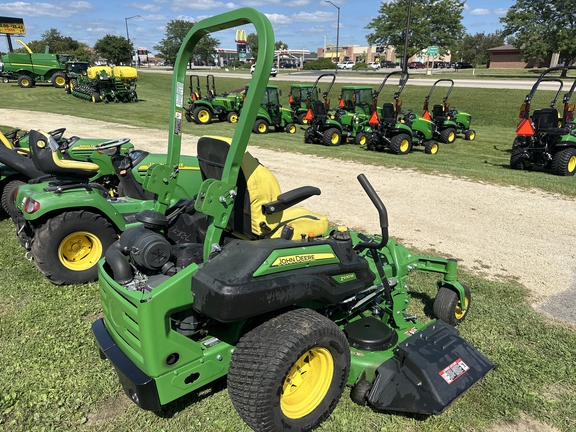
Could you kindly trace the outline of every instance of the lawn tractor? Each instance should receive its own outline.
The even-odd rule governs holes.
[[[369,86],[343,86],[339,99],[339,105],[333,116],[328,115],[329,102],[325,96],[324,101],[317,101],[311,104],[311,113],[307,114],[311,120],[305,134],[305,143],[321,143],[328,146],[336,146],[353,139],[356,144],[365,145],[368,136],[372,131],[369,121],[374,112],[379,91],[374,92],[373,88]]]
[[[196,22],[185,38],[175,63],[167,167],[177,161],[181,138],[178,123],[183,111],[182,96],[187,60],[200,37],[209,32],[252,23],[257,33],[260,54],[234,138],[203,137],[198,140],[198,159],[203,181],[190,214],[190,230],[199,240],[174,246],[165,238],[171,234],[164,217],[165,205],[158,201],[154,211],[137,215],[144,225],[125,231],[98,264],[103,316],[91,325],[102,358],[111,361],[128,397],[141,408],[153,411],[226,375],[230,399],[243,420],[255,431],[311,430],[328,417],[337,404],[346,385],[351,385],[353,400],[374,409],[439,414],[495,366],[452,327],[467,316],[471,302],[471,290],[456,280],[457,261],[413,254],[389,238],[387,210],[364,175],[357,177],[379,214],[381,233],[373,237],[340,227],[329,230],[327,217],[293,205],[321,191],[307,185],[282,194],[276,178],[246,150],[274,58],[274,36],[269,19],[251,8],[242,8]],[[406,281],[409,273],[417,270],[441,274],[433,310],[440,319],[424,324],[405,310],[411,298]],[[153,179],[167,177],[153,169],[150,173]]]
[[[138,76],[137,69],[127,66],[117,66],[113,67],[105,66],[94,66],[87,69],[86,74],[68,77],[68,75],[66,85],[73,96],[96,103],[103,102],[107,103],[112,102],[137,102],[136,83]]]
[[[323,92],[317,86],[319,80],[328,75],[334,76],[334,78],[322,98],[325,102],[326,112],[330,111],[329,102],[327,96],[334,82],[335,78],[334,74],[323,74],[318,77],[315,83],[295,83],[291,84],[291,88],[289,94],[289,102],[294,122],[303,125],[308,123],[307,116],[312,104],[319,100],[319,94]]]
[[[576,77],[568,77],[574,80],[568,92],[563,95],[563,109],[561,114],[555,106],[556,98],[552,102],[550,107],[537,110],[530,116],[531,102],[533,97],[540,84],[546,80],[548,74],[560,71],[567,71],[576,70],[575,66],[552,67],[542,72],[533,86],[530,92],[525,98],[520,111],[521,120],[517,127],[517,137],[514,142],[510,159],[510,168],[522,170],[529,170],[536,166],[551,170],[554,174],[562,176],[573,176],[576,172],[576,125],[573,114],[574,110],[574,104],[569,102],[576,86]]]
[[[195,75],[190,75],[190,95],[189,104],[184,114],[187,121],[199,124],[209,124],[215,119],[232,123],[236,123],[243,103],[243,96],[242,92],[236,91],[229,93],[225,93],[217,96],[214,75],[206,75],[207,82],[206,85],[207,91],[206,96],[202,97],[199,84],[199,77]],[[194,76],[196,79],[196,88],[194,91],[193,80]]]
[[[32,130],[29,135],[32,159],[39,170],[52,176],[49,180],[28,183],[19,187],[14,200],[18,211],[12,215],[19,241],[42,274],[54,284],[78,284],[95,280],[97,276],[96,264],[108,247],[117,239],[119,234],[132,225],[140,224],[134,217],[140,211],[153,208],[155,200],[164,199],[170,176],[152,181],[147,177],[148,170],[156,166],[164,167],[166,156],[133,149],[127,153],[121,150],[127,143],[127,138],[97,144],[92,146],[90,159],[86,161],[76,161],[63,158],[55,139],[45,132]],[[199,188],[201,180],[196,157],[183,156],[167,169],[179,171],[177,184],[172,186],[172,192],[166,203],[173,206],[181,199],[190,198]],[[181,209],[173,208],[171,220],[173,243],[189,240],[189,236],[181,226],[180,216],[186,217]]]
[[[448,99],[451,92],[454,86],[454,81],[451,79],[438,79],[432,86],[427,96],[425,97],[423,118],[432,121],[436,127],[435,130],[435,138],[444,143],[450,144],[455,141],[457,134],[464,134],[464,139],[469,140],[474,140],[476,136],[475,130],[470,129],[472,115],[462,112],[450,106]],[[449,82],[450,86],[441,104],[434,104],[431,114],[429,110],[429,100],[436,86],[439,82]]]
[[[388,102],[383,103],[379,117],[376,111],[368,121],[374,130],[368,137],[365,150],[382,151],[387,148],[394,154],[403,155],[410,153],[414,146],[423,146],[426,154],[436,154],[439,149],[438,143],[433,139],[435,126],[432,121],[418,117],[409,111],[402,111],[402,102],[400,96],[409,78],[409,73],[401,71],[393,71],[386,75],[377,92],[380,92],[390,77],[396,75],[400,76],[398,89],[393,94],[394,103]]]
[[[19,134],[20,129],[15,129],[4,135],[0,133],[0,188],[2,208],[10,216],[16,209],[14,202],[14,194],[18,187],[33,179],[38,182],[42,179],[46,179],[51,176],[37,168],[30,156],[29,143],[29,133]],[[102,139],[89,139],[76,137],[64,138],[65,127],[47,132],[57,144],[62,158],[72,161],[86,161],[93,152],[93,147],[106,141]],[[102,170],[98,170],[91,180],[111,189],[115,188],[114,182],[110,183],[110,176],[115,175],[109,166],[102,166]],[[125,154],[133,147],[131,143],[127,142],[120,149],[121,153]]]
[[[268,85],[261,101],[257,116],[253,126],[252,131],[257,134],[264,134],[269,132],[272,126],[276,132],[285,132],[293,135],[297,129],[290,109],[283,108],[280,102],[281,92],[276,85]],[[245,85],[244,98],[248,95],[250,84]]]

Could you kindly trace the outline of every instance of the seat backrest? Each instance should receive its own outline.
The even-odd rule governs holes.
[[[64,159],[60,153],[58,144],[54,138],[47,133],[40,130],[31,130],[29,137],[29,145],[31,158],[36,168],[44,173],[57,176],[72,177],[78,177],[85,179],[92,177],[98,172],[99,166],[93,163],[73,160]]]
[[[316,100],[313,102],[312,109],[313,111],[315,116],[319,119],[326,119],[327,115],[325,105],[323,101],[321,100]]]
[[[385,103],[382,105],[381,114],[381,121],[384,123],[395,123],[395,115],[394,106],[393,104],[388,102],[389,103]]]
[[[442,105],[438,104],[433,106],[433,110],[432,113],[433,119],[437,119],[444,118],[445,116],[444,109]]]
[[[555,108],[542,108],[537,118],[536,129],[539,131],[545,131],[552,128],[558,128],[559,122],[560,121],[559,116],[558,110]]]

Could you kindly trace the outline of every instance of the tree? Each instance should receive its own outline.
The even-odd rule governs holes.
[[[287,50],[289,45],[281,41],[276,41],[275,44],[275,50]]]
[[[251,33],[247,35],[247,50],[249,50],[253,58],[257,59],[258,55],[258,38],[257,34],[253,33]]]
[[[464,28],[461,22],[465,2],[461,0],[411,0],[411,13],[409,37],[406,56],[410,57],[430,46],[438,46],[440,55],[455,51],[458,41],[464,36]],[[408,0],[392,0],[388,2],[382,2],[378,16],[369,23],[365,28],[373,31],[367,36],[367,40],[370,45],[390,46],[395,46],[397,52],[404,47],[405,41],[408,6]]]
[[[133,44],[125,38],[121,36],[115,36],[108,34],[97,41],[94,46],[95,51],[102,57],[107,59],[110,62],[114,64],[131,63],[131,54],[133,51]]]
[[[468,34],[461,40],[455,53],[457,58],[473,64],[486,64],[489,59],[489,54],[487,50],[504,44],[504,38],[499,30],[495,32],[487,35],[483,33],[477,33],[474,35]]]
[[[26,45],[35,53],[42,53],[45,51],[45,47],[48,46],[50,53],[63,54],[72,54],[73,60],[80,61],[91,61],[93,55],[86,44],[78,42],[70,37],[65,37],[56,29],[52,28],[42,34],[40,40],[31,41]],[[18,51],[24,50],[23,48]]]
[[[575,1],[567,0],[535,0],[527,1],[517,0],[515,4],[509,8],[507,14],[499,20],[504,24],[503,37],[514,36],[514,46],[520,50],[525,60],[534,58],[545,59],[550,53],[560,53],[560,58],[565,59],[565,65],[571,65],[576,58],[576,21],[574,17]]]
[[[195,24],[195,22],[175,19],[167,23],[165,34],[165,38],[160,41],[160,43],[152,48],[157,51],[159,56],[163,58],[172,64],[174,64],[180,48],[186,36]],[[208,63],[213,60],[213,56],[216,52],[216,47],[219,46],[220,41],[207,35],[202,37],[194,49],[188,61],[204,62]]]

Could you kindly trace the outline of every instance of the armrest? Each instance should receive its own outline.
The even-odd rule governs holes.
[[[320,188],[309,186],[304,186],[287,192],[280,194],[275,201],[262,205],[262,210],[264,214],[271,214],[282,211],[314,195],[320,195],[321,193]]]

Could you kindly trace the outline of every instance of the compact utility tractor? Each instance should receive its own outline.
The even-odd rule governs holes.
[[[318,95],[320,91],[317,87],[315,83],[292,83],[289,94],[289,100],[290,108],[292,112],[293,120],[295,123],[303,125],[308,123],[306,117],[310,104],[319,99]]]
[[[255,122],[253,126],[252,131],[257,134],[264,134],[269,132],[272,126],[276,132],[285,132],[293,135],[297,129],[290,109],[283,108],[280,102],[281,90],[275,85],[268,85],[262,98]],[[250,84],[245,85],[244,98],[248,95]]]
[[[448,99],[451,92],[454,86],[454,81],[451,79],[438,79],[432,86],[427,96],[425,97],[423,118],[432,121],[436,127],[435,130],[435,138],[444,143],[450,144],[455,141],[457,134],[464,134],[464,140],[474,140],[476,136],[476,132],[470,128],[472,117],[470,114],[460,111],[450,106]],[[443,82],[451,83],[443,99],[441,104],[435,104],[430,113],[429,106],[429,100],[437,84]]]
[[[107,103],[112,102],[138,102],[138,97],[136,91],[136,84],[138,77],[137,69],[129,66],[117,66],[113,67],[105,66],[94,66],[87,69],[85,74],[67,77],[66,87],[73,96],[96,103],[103,102]]]
[[[576,77],[568,77],[574,80],[568,92],[564,94],[562,115],[555,106],[555,98],[552,102],[550,107],[537,110],[530,114],[532,98],[542,82],[547,81],[547,74],[563,71],[576,71],[576,66],[551,67],[542,72],[533,86],[530,92],[525,98],[520,111],[521,120],[517,127],[517,137],[514,142],[510,159],[510,167],[514,169],[529,170],[536,166],[551,170],[554,174],[562,176],[573,176],[576,172],[576,124],[574,120],[574,104],[569,102],[576,86]]]
[[[460,335],[453,325],[463,321],[471,305],[471,290],[456,280],[456,261],[413,254],[389,238],[387,210],[364,175],[357,176],[379,215],[381,234],[370,236],[341,227],[329,229],[327,217],[293,205],[321,191],[307,185],[283,194],[274,176],[246,151],[274,57],[274,34],[269,19],[251,8],[242,8],[196,22],[184,40],[175,64],[167,168],[177,162],[181,139],[182,94],[187,60],[200,37],[209,32],[252,23],[256,29],[260,54],[234,138],[203,137],[198,140],[198,159],[203,181],[190,214],[190,229],[199,240],[174,246],[165,238],[171,232],[165,221],[166,204],[158,200],[154,211],[135,216],[144,224],[123,233],[98,264],[103,316],[91,325],[102,358],[110,360],[128,397],[142,409],[155,410],[227,374],[229,396],[242,419],[255,431],[310,430],[331,415],[346,385],[352,386],[352,399],[375,409],[439,414],[495,366]],[[405,310],[411,298],[406,281],[410,271],[437,272],[441,278],[433,310],[439,319],[424,324]],[[151,169],[150,178],[167,178],[166,171]]]
[[[19,186],[15,193],[16,211],[12,215],[19,241],[42,274],[54,284],[78,284],[95,280],[97,276],[96,264],[108,247],[117,239],[119,234],[132,225],[140,224],[134,217],[140,211],[153,208],[155,201],[166,194],[167,177],[151,183],[147,177],[147,172],[151,167],[164,165],[167,156],[134,149],[127,138],[98,143],[91,146],[89,160],[80,161],[63,158],[58,142],[46,132],[31,130],[29,134],[30,153],[37,169],[43,173],[49,174],[51,178]],[[198,191],[201,180],[197,157],[182,156],[169,170],[177,169],[179,173],[177,184],[172,187],[169,204],[173,206],[181,199],[189,198]],[[188,241],[189,237],[180,226],[178,217],[183,210],[172,210],[173,242]]]
[[[402,105],[401,94],[409,78],[409,73],[401,71],[393,71],[386,76],[382,82],[378,91],[379,94],[390,77],[399,75],[399,83],[398,88],[393,95],[393,102],[383,102],[379,117],[377,111],[374,111],[369,121],[373,131],[368,137],[365,148],[366,150],[381,151],[388,149],[394,154],[403,155],[410,153],[414,146],[423,145],[426,154],[436,154],[440,147],[434,137],[434,124],[429,120],[418,117],[409,111],[402,111]]]
[[[243,92],[237,91],[217,95],[214,75],[206,75],[206,95],[202,97],[199,84],[199,77],[196,75],[190,75],[190,97],[188,106],[185,110],[184,114],[187,121],[199,124],[209,124],[215,119],[232,123],[237,123],[239,114],[242,107],[243,99]],[[194,89],[193,80],[196,79],[196,89]]]

